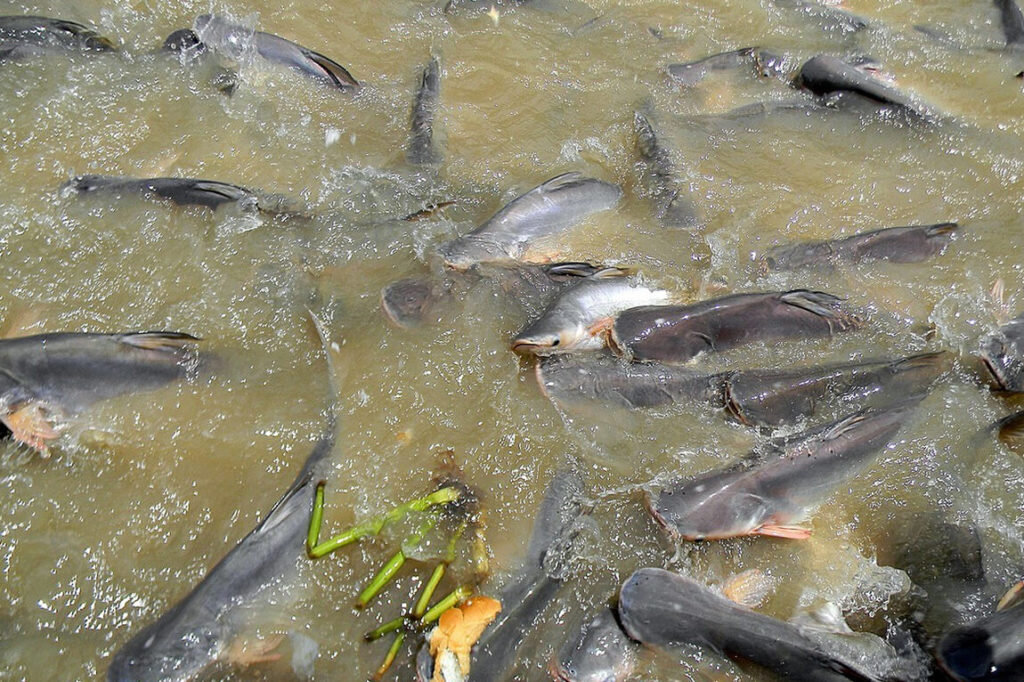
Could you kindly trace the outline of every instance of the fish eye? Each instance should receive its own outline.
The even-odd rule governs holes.
[[[557,346],[560,344],[560,340],[557,336],[552,340],[551,345],[552,347]]]

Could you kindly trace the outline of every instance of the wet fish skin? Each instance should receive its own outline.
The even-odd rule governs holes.
[[[605,344],[603,335],[593,333],[595,324],[623,310],[640,305],[663,303],[668,300],[668,293],[662,290],[653,290],[636,282],[623,278],[620,270],[611,269],[607,276],[597,273],[586,278],[563,292],[552,302],[541,316],[522,329],[512,342],[512,350],[519,353],[538,355],[547,355],[602,348]]]
[[[469,682],[494,682],[505,679],[512,673],[518,648],[533,624],[553,599],[564,579],[557,558],[549,557],[549,552],[560,543],[572,541],[568,536],[572,525],[581,512],[582,481],[572,469],[561,469],[556,473],[548,487],[535,520],[523,565],[513,580],[503,589],[500,599],[502,611],[488,627],[474,647]]]
[[[1017,393],[1024,392],[1024,313],[981,340],[979,354],[989,372],[1001,390]]]
[[[831,398],[840,400],[845,404],[867,401],[873,398],[890,402],[901,397],[921,395],[944,373],[950,369],[952,358],[948,352],[921,354],[897,360],[884,360],[836,364],[793,370],[741,370],[731,373],[725,383],[726,407],[735,418],[748,425],[773,426],[795,422],[814,413],[821,403]]]
[[[935,224],[885,228],[857,234],[840,239],[781,246],[771,249],[763,258],[764,267],[769,270],[789,270],[814,266],[832,266],[839,263],[857,263],[874,260],[886,260],[898,263],[917,263],[944,252],[959,226],[954,221]]]
[[[115,52],[117,48],[114,43],[86,26],[73,21],[39,16],[6,15],[0,17],[0,61],[13,60],[54,53],[74,51],[95,52]]]
[[[150,194],[173,202],[179,205],[195,205],[202,206],[215,210],[227,204],[237,204],[244,210],[256,210],[260,208],[257,194],[243,187],[223,182],[190,178],[149,178],[141,179],[125,177],[94,175],[84,175],[73,178],[63,186],[62,190],[76,192],[83,195],[101,192],[115,194],[119,193]]]
[[[1024,602],[1019,602],[969,624],[954,628],[941,639],[937,648],[937,657],[944,670],[958,681],[984,680],[988,682],[1008,682],[1020,680],[1021,671],[1024,667]]]
[[[1007,46],[1012,47],[1024,46],[1024,13],[1014,0],[993,0],[1000,13],[1000,19]]]
[[[604,606],[581,630],[565,642],[552,671],[554,679],[564,682],[621,682],[629,678],[635,668],[637,643],[631,640],[623,631],[613,610]]]
[[[730,657],[754,662],[774,672],[784,679],[805,682],[845,681],[880,682],[871,670],[859,670],[854,663],[840,660],[802,633],[798,626],[758,613],[734,603],[686,577],[657,568],[645,568],[637,571],[624,582],[619,594],[619,613],[624,630],[629,636],[645,645],[670,649],[681,644],[690,643],[721,652]]]
[[[645,306],[629,309],[619,314],[612,327],[610,346],[619,354],[631,360],[644,362],[685,363],[703,352],[724,351],[750,342],[783,339],[821,337],[858,328],[862,323],[857,316],[843,309],[839,298],[827,293],[803,290],[784,292],[736,294],[687,306]]]
[[[440,94],[440,67],[436,57],[432,57],[421,73],[420,84],[412,109],[410,138],[406,156],[408,162],[415,165],[430,165],[440,162],[440,156],[433,144],[433,124]]]
[[[26,403],[41,403],[49,409],[69,414],[77,413],[98,401],[136,391],[152,390],[185,377],[194,358],[194,348],[199,339],[188,334],[162,331],[110,334],[61,332],[21,337],[0,340],[0,401],[8,410]]]
[[[305,553],[305,544],[316,487],[323,474],[321,469],[334,447],[333,427],[318,442],[293,483],[260,524],[236,545],[189,594],[154,622],[139,631],[115,653],[107,673],[109,682],[182,681],[195,679],[207,668],[224,657],[229,647],[245,626],[245,606],[283,576],[293,571]]]
[[[550,179],[508,203],[486,222],[468,234],[441,245],[438,250],[448,269],[466,270],[479,264],[498,264],[522,261],[537,242],[561,233],[595,212],[606,210],[617,204],[623,193],[617,185],[582,176],[579,172],[569,172]]]
[[[828,55],[818,55],[805,62],[796,78],[795,83],[817,95],[833,97],[832,104],[851,102],[858,104],[863,100],[878,105],[892,105],[910,114],[924,116],[925,112],[909,97],[892,87],[870,76],[853,66],[835,57]],[[848,93],[858,97],[852,98],[834,98]]]
[[[773,4],[780,7],[797,10],[814,20],[824,31],[832,33],[851,34],[868,28],[870,24],[862,18],[843,10],[812,0],[772,0]]]
[[[685,368],[654,364],[625,363],[605,353],[591,356],[555,356],[540,360],[536,366],[536,377],[541,390],[551,399],[571,403],[590,401],[631,409],[659,407],[674,404],[703,404],[715,408],[724,407],[727,374],[710,375]]]
[[[716,54],[692,62],[668,65],[667,72],[675,83],[689,87],[695,86],[712,72],[752,67],[758,77],[782,76],[784,59],[761,48],[753,46]]]
[[[636,141],[636,148],[642,164],[644,180],[655,208],[655,214],[661,224],[667,227],[696,228],[700,222],[698,211],[693,202],[681,192],[680,185],[669,153],[660,143],[653,127],[645,115],[640,112],[634,112],[634,126]]]
[[[203,14],[195,19],[195,31],[200,41],[212,49],[226,51],[231,57],[237,57],[249,40],[258,54],[265,60],[286,66],[305,75],[344,92],[355,92],[362,87],[343,66],[322,54],[274,34],[252,30],[216,14]]]
[[[804,519],[809,509],[820,503],[838,486],[870,465],[899,430],[913,404],[904,403],[898,406],[860,411],[821,429],[805,432],[789,439],[779,451],[762,455],[756,454],[732,467],[702,475],[694,479],[680,479],[648,494],[648,508],[656,520],[673,536],[692,541],[721,539],[756,534],[784,537],[806,537],[809,530],[792,534],[783,530]]]

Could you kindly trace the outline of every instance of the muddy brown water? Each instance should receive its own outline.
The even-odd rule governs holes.
[[[0,306],[6,326],[23,332],[173,329],[203,336],[202,349],[221,358],[214,373],[195,382],[105,402],[72,422],[48,461],[8,442],[0,452],[0,678],[33,680],[102,678],[113,651],[185,594],[263,516],[294,476],[325,424],[326,369],[306,308],[323,313],[341,350],[340,432],[327,493],[327,526],[336,530],[428,490],[441,453],[450,451],[486,504],[493,577],[481,590],[494,595],[523,552],[534,512],[553,470],[568,459],[581,465],[593,511],[583,522],[568,589],[532,632],[520,661],[522,679],[539,679],[566,626],[608,598],[632,569],[663,565],[715,583],[749,567],[765,570],[776,586],[763,611],[783,618],[826,601],[837,602],[855,621],[883,632],[908,579],[874,560],[888,528],[910,512],[942,510],[951,520],[976,523],[982,539],[986,586],[956,603],[951,619],[987,614],[996,595],[1018,578],[1024,555],[1024,462],[977,432],[1013,407],[982,384],[971,357],[981,335],[1024,306],[1021,273],[1024,175],[1021,56],[1003,52],[997,13],[990,2],[850,2],[872,27],[852,35],[825,31],[799,14],[764,1],[544,3],[537,7],[462,3],[446,14],[442,2],[39,1],[0,1],[0,13],[57,16],[90,24],[125,48],[123,55],[53,57],[3,65],[1,72]],[[749,451],[757,435],[711,412],[683,407],[645,413],[558,407],[540,394],[531,368],[508,350],[509,339],[544,303],[511,299],[492,283],[475,286],[434,324],[398,331],[379,312],[379,290],[390,281],[438,270],[434,246],[471,229],[520,192],[570,169],[622,184],[624,200],[571,233],[563,249],[574,258],[639,266],[645,278],[688,300],[731,292],[809,287],[842,295],[870,321],[862,330],[829,340],[760,345],[697,361],[707,368],[796,366],[949,349],[962,358],[870,470],[844,486],[815,513],[809,542],[748,539],[674,548],[644,513],[636,492],[655,478],[716,468]],[[724,72],[687,91],[668,83],[664,66],[755,43],[791,57],[793,66],[820,52],[869,55],[942,118],[933,126],[912,126],[842,114],[787,114],[728,124],[707,116],[746,104],[797,96],[784,82]],[[430,568],[412,561],[393,588],[363,613],[351,606],[367,575],[395,549],[398,533],[302,567],[282,599],[253,613],[253,638],[298,633],[316,642],[315,679],[364,679],[378,666],[389,642],[363,643],[359,635],[409,607]],[[152,54],[166,35],[212,9],[323,52],[346,66],[365,88],[349,97],[283,70],[243,63],[238,91],[229,99],[210,86],[207,73]],[[75,200],[57,189],[79,173],[208,177],[284,195],[317,217],[299,225],[130,198]],[[944,255],[917,265],[872,264],[759,276],[755,257],[778,243],[849,235],[870,228],[958,220],[963,228]],[[632,141],[633,110],[647,106],[706,225],[698,235],[658,227],[643,196]],[[412,169],[403,162],[409,112],[419,71],[433,53],[442,63],[437,127],[444,160],[437,169]],[[637,679],[758,679],[760,675],[703,653],[643,653]],[[214,671],[224,679],[287,679],[298,647],[285,643],[279,663]],[[439,217],[410,224],[393,220],[438,201],[457,201]],[[949,36],[939,43],[912,28],[920,23]],[[1006,282],[1002,307],[989,294],[997,278]]]

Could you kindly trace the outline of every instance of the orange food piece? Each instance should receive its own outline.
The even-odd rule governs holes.
[[[434,674],[431,682],[444,682],[441,670],[441,657],[447,650],[454,654],[464,675],[469,675],[471,649],[487,627],[501,610],[501,604],[497,600],[484,596],[476,596],[465,602],[442,613],[439,619],[437,628],[430,635],[430,653],[435,659]]]

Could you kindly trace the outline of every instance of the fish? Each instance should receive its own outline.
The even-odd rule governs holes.
[[[645,115],[640,112],[634,112],[634,126],[637,152],[641,160],[642,175],[649,196],[654,206],[655,215],[661,224],[667,227],[691,228],[698,227],[700,220],[696,206],[680,189],[680,183],[676,176],[672,161],[668,152],[660,143],[654,129]]]
[[[736,294],[689,305],[643,306],[629,309],[619,314],[610,328],[609,345],[618,354],[633,361],[675,363],[685,363],[703,352],[724,351],[751,342],[826,336],[859,328],[863,322],[856,315],[842,308],[838,297],[822,292],[803,290],[782,292]]]
[[[869,28],[868,22],[862,18],[843,10],[830,6],[826,3],[809,0],[772,0],[773,5],[798,11],[814,21],[826,32],[846,35],[855,33]]]
[[[431,57],[422,72],[411,115],[411,131],[406,156],[408,163],[416,165],[430,165],[440,162],[440,156],[433,143],[434,119],[440,94],[440,67],[436,57]]]
[[[1019,583],[1004,597],[995,613],[981,618],[971,623],[953,628],[943,636],[938,645],[936,655],[943,669],[959,682],[983,679],[987,682],[1016,681],[1021,679],[1021,672],[1024,668],[1024,600],[1020,597],[1022,584]]]
[[[871,465],[888,443],[893,439],[916,402],[906,401],[898,405],[860,411],[822,428],[804,432],[773,444],[766,452],[755,452],[732,466],[691,478],[681,478],[647,492],[647,506],[653,517],[671,536],[691,541],[723,539],[751,535],[760,535],[793,539],[810,538],[811,530],[797,525],[838,486]]]
[[[449,269],[463,271],[480,264],[510,265],[519,262],[547,261],[552,258],[531,252],[538,244],[561,233],[577,224],[591,214],[615,207],[623,193],[617,185],[584,176],[578,172],[569,172],[550,179],[511,201],[483,224],[469,233],[439,246],[437,251]]]
[[[1007,46],[1010,47],[1024,47],[1024,13],[1018,5],[1015,0],[994,0],[995,6],[1000,10],[1000,19]]]
[[[102,53],[116,52],[118,48],[111,40],[102,36],[92,29],[79,23],[61,19],[38,16],[6,15],[0,17],[0,62],[7,60],[17,60],[50,54],[71,52]]]
[[[244,633],[252,604],[294,573],[301,561],[307,560],[306,543],[317,486],[326,476],[336,439],[336,373],[323,324],[314,316],[314,321],[327,358],[331,398],[327,425],[292,483],[259,524],[215,565],[192,591],[157,619],[137,632],[114,653],[107,672],[108,682],[184,681],[195,679],[216,663],[229,657],[232,644]]]
[[[814,266],[833,266],[840,263],[851,264],[875,260],[885,260],[898,263],[916,263],[944,253],[958,228],[958,224],[953,221],[935,224],[885,228],[856,234],[852,236],[840,239],[781,246],[773,248],[761,259],[764,270],[790,270]]]
[[[381,293],[381,306],[388,320],[400,328],[407,329],[419,326],[435,308],[438,303],[446,297],[447,290],[430,279],[417,277],[399,280],[384,287]]]
[[[536,363],[535,372],[538,384],[545,395],[554,400],[571,403],[589,401],[631,409],[660,407],[674,404],[705,405],[715,408],[724,408],[727,373],[711,375],[686,368],[656,364],[626,363],[608,354],[596,354],[587,356],[568,355],[543,358]]]
[[[898,110],[919,117],[928,118],[929,114],[923,107],[903,93],[850,64],[830,55],[818,55],[804,63],[795,80],[795,84],[819,96],[827,96],[829,104],[858,107],[864,104],[874,108],[881,107],[893,107]]]
[[[149,195],[168,200],[179,205],[197,205],[216,210],[227,205],[234,205],[244,212],[260,212],[285,216],[298,214],[290,212],[287,199],[254,191],[243,187],[224,182],[191,178],[164,177],[160,178],[138,178],[96,175],[81,175],[73,178],[62,187],[62,192],[89,195],[100,193]]]
[[[788,370],[740,370],[730,373],[725,382],[725,402],[729,413],[745,425],[776,426],[797,421],[814,413],[825,401],[836,400],[845,405],[882,401],[891,402],[898,397],[923,395],[939,377],[950,369],[952,358],[946,351],[920,354],[897,360],[871,360],[862,362],[833,364],[817,367]]]
[[[62,332],[27,336],[0,340],[0,420],[10,429],[14,438],[47,455],[48,442],[58,437],[59,422],[66,417],[79,413],[98,401],[133,392],[154,390],[173,381],[182,379],[199,366],[194,345],[201,339],[181,332],[152,331],[113,334]]]
[[[578,633],[566,640],[557,659],[551,666],[552,679],[563,682],[622,682],[631,676],[636,665],[638,645],[623,632],[614,609],[604,606]]]
[[[582,480],[572,468],[564,468],[557,471],[548,486],[533,525],[524,562],[517,573],[502,591],[499,599],[503,610],[484,632],[474,648],[469,682],[494,682],[505,679],[512,673],[518,649],[533,624],[554,598],[566,576],[563,555],[566,546],[571,545],[573,525],[582,513]]]
[[[619,592],[619,615],[626,634],[647,646],[672,650],[686,644],[698,645],[734,659],[753,662],[776,673],[783,679],[801,682],[818,682],[852,680],[859,682],[881,682],[889,678],[879,676],[875,671],[876,660],[845,660],[830,646],[806,634],[806,628],[761,614],[731,601],[690,578],[658,568],[644,568],[634,572],[624,583]],[[890,658],[896,655],[881,639],[877,642]]]
[[[164,43],[165,48],[175,51],[178,47],[195,50],[200,43],[207,48],[220,52],[233,59],[240,59],[250,45],[260,57],[269,62],[288,67],[337,90],[348,93],[359,91],[361,85],[344,67],[328,57],[277,35],[251,29],[216,14],[205,14],[197,17],[194,24],[193,37],[187,34],[188,29],[176,30]]]
[[[603,333],[612,316],[623,310],[641,305],[663,304],[669,300],[669,293],[663,290],[651,289],[638,282],[624,278],[625,271],[611,267],[607,272],[595,273],[561,293],[548,307],[541,316],[522,329],[512,342],[512,350],[521,354],[544,355],[599,349],[605,346]]]
[[[1024,312],[1008,323],[981,339],[979,353],[984,365],[1000,390],[1015,393],[1024,392]]]
[[[535,520],[522,566],[503,589],[499,598],[502,610],[486,629],[474,647],[468,680],[472,682],[493,682],[506,679],[512,674],[518,649],[533,624],[554,598],[565,578],[562,562],[562,549],[572,542],[572,526],[581,513],[582,480],[572,468],[566,467],[557,471],[548,486]],[[424,645],[417,656],[417,678],[422,682],[432,679],[433,661]]]
[[[691,87],[696,85],[707,77],[712,72],[745,68],[751,68],[758,77],[772,76],[782,76],[784,58],[754,46],[716,54],[688,63],[669,64],[666,69],[673,82],[683,86]]]

